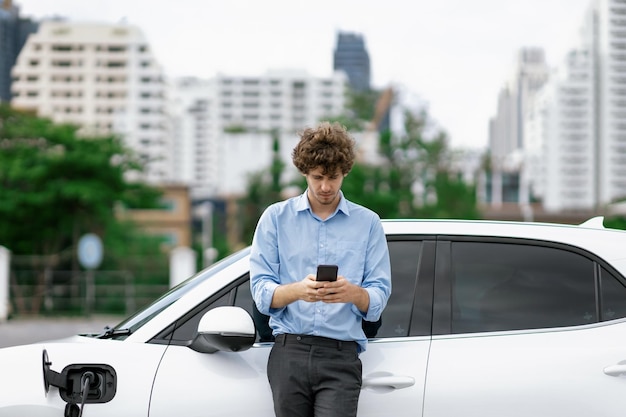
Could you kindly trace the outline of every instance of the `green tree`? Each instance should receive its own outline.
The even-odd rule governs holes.
[[[380,96],[381,92],[377,90],[371,90],[359,92],[351,90],[346,91],[346,110],[339,116],[324,119],[331,122],[337,122],[344,126],[350,131],[362,131],[368,128],[369,124],[374,120],[376,111],[376,106]]]
[[[605,218],[603,222],[604,226],[604,227],[609,228],[615,229],[626,230],[626,217],[621,215],[612,215],[614,216],[609,216]]]
[[[77,137],[77,128],[71,125],[57,124],[29,113],[15,110],[3,104],[0,108],[0,220],[0,244],[7,247],[16,255],[43,255],[44,265],[37,265],[43,269],[58,267],[63,258],[54,255],[75,247],[78,239],[83,233],[92,232],[104,237],[116,222],[115,207],[120,204],[130,207],[156,207],[161,191],[138,182],[128,182],[125,178],[128,173],[142,170],[142,166],[131,152],[123,146],[120,138],[114,136],[83,138]],[[76,260],[72,256],[72,267],[76,269]]]
[[[476,200],[475,187],[467,185],[459,175],[445,171],[441,171],[437,173],[433,186],[436,193],[436,197],[433,202],[425,204],[423,206],[416,209],[416,216],[424,218],[474,219],[479,219],[480,215]]]
[[[426,111],[415,112],[410,109],[404,109],[404,128],[402,133],[394,133],[387,131],[380,133],[380,145],[379,149],[383,162],[374,166],[356,165],[352,172],[344,182],[344,190],[349,198],[374,210],[383,218],[405,218],[414,217],[447,218],[478,218],[479,214],[476,203],[474,186],[468,186],[452,168],[452,153],[449,148],[447,134],[433,126]]]
[[[282,191],[287,185],[282,180],[285,164],[280,157],[280,140],[278,131],[272,131],[272,162],[269,169],[249,175],[247,195],[239,202],[239,209],[242,213],[242,241],[248,244],[251,243],[257,221],[263,212],[269,205],[282,199]]]
[[[350,173],[344,180],[342,190],[346,197],[355,203],[363,205],[374,211],[382,218],[400,218],[397,193],[389,186],[388,177],[388,171],[386,167],[381,167],[360,163],[356,163],[353,167]]]

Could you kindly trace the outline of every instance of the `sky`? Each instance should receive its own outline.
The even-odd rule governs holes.
[[[305,2],[297,0],[68,0],[13,0],[23,15],[39,19],[58,15],[77,22],[124,22],[138,26],[143,31],[167,77],[190,76],[209,78],[219,73],[238,76],[259,76],[271,69],[303,69],[316,76],[327,77],[332,73],[334,50],[338,31],[361,33],[364,37],[371,63],[372,87],[377,88],[396,87],[425,107],[432,120],[447,133],[453,148],[486,149],[489,119],[495,115],[498,93],[513,71],[517,52],[523,47],[540,47],[545,50],[547,62],[552,67],[557,66],[574,41],[584,13],[592,0],[318,0]]]

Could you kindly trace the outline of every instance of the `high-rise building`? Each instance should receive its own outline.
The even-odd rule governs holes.
[[[491,174],[489,184],[489,200],[492,205],[497,206],[509,202],[528,202],[527,188],[520,175],[521,167],[519,154],[524,147],[525,138],[524,125],[524,118],[534,97],[549,77],[549,71],[542,48],[523,48],[518,52],[516,64],[512,76],[501,90],[498,97],[497,110],[496,116],[490,121],[490,129],[489,139]]]
[[[105,134],[119,134],[127,146],[135,151],[146,165],[145,179],[156,184],[171,179],[169,128],[166,110],[166,90],[162,70],[158,64],[144,35],[136,26],[124,24],[79,23],[55,20],[42,22],[38,31],[30,36],[20,54],[13,70],[12,106],[34,110],[41,116],[50,118],[56,122],[72,123],[80,127],[80,133],[85,136]]]
[[[558,211],[576,209],[599,210],[616,201],[626,199],[626,82],[626,21],[623,17],[626,13],[626,3],[618,0],[593,0],[585,16],[579,32],[579,38],[565,58],[564,62],[555,76],[551,80],[537,102],[527,126],[534,126],[535,146],[528,151],[536,168],[530,173],[531,182],[539,191],[545,208],[550,211]]]
[[[344,71],[348,78],[350,87],[355,91],[368,91],[370,88],[370,60],[363,36],[355,33],[339,32],[337,38],[337,43],[334,52],[334,63],[333,67],[335,71]]]
[[[591,11],[592,17],[588,17],[590,22],[597,22],[597,28],[587,24],[588,35],[592,40],[592,48],[590,52],[597,67],[594,82],[596,103],[598,107],[596,125],[599,141],[595,143],[597,175],[596,185],[598,191],[596,204],[600,206],[610,203],[617,199],[626,199],[626,18],[626,2],[617,0],[597,0]]]
[[[594,208],[597,200],[595,146],[596,141],[595,106],[593,91],[594,67],[586,50],[572,50],[544,88],[537,96],[526,119],[526,143],[524,154],[523,174],[529,179],[529,192],[543,202],[544,209],[548,212],[567,210],[589,210]]]
[[[172,116],[173,158],[173,179],[190,185],[193,199],[211,198],[242,192],[243,185],[247,179],[245,175],[267,168],[271,164],[273,134],[280,136],[283,161],[288,162],[297,132],[308,126],[313,126],[323,119],[340,115],[345,109],[346,76],[340,72],[324,78],[314,77],[303,71],[269,71],[262,76],[232,76],[222,74],[210,79],[184,78],[173,81],[170,95],[170,112]]]
[[[19,12],[19,8],[13,4],[12,0],[2,0],[0,6],[0,101],[8,103],[11,99],[11,69],[15,64],[18,56],[27,39],[28,35],[37,31],[38,23],[29,19],[20,17]]]

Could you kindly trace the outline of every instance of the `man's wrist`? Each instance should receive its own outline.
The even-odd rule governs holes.
[[[357,299],[355,303],[355,305],[358,309],[360,311],[364,314],[366,314],[369,308],[369,294],[367,290],[361,287],[359,287],[360,290]]]

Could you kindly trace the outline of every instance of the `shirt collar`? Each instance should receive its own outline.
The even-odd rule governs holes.
[[[306,189],[303,194],[300,195],[296,203],[296,211],[298,212],[308,210],[312,213],[311,206],[310,208],[310,203],[307,196],[308,189]],[[347,201],[344,197],[343,193],[340,189],[339,193],[340,195],[340,201],[338,207],[333,215],[340,211],[346,215],[350,215],[348,206]]]

